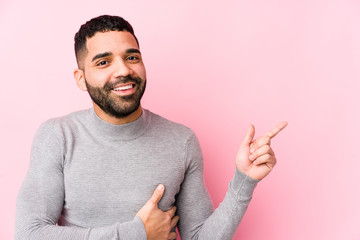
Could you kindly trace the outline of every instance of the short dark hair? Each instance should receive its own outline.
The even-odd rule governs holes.
[[[91,19],[80,27],[79,31],[75,34],[74,41],[74,45],[76,58],[79,69],[80,67],[80,61],[81,57],[85,54],[87,50],[86,47],[86,43],[87,39],[93,37],[97,32],[118,31],[127,31],[133,35],[139,47],[139,43],[134,33],[134,31],[131,24],[121,17],[118,16],[102,15]]]

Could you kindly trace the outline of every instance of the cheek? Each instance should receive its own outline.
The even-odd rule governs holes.
[[[90,72],[85,72],[85,76],[86,80],[90,85],[95,86],[104,86],[105,83],[109,81],[111,74],[105,71],[88,71]]]
[[[136,74],[142,78],[142,79],[146,80],[146,72],[145,67],[142,63],[141,65],[137,66],[133,69],[136,73]]]

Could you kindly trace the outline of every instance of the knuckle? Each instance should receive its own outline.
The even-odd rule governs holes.
[[[168,234],[168,239],[177,239],[177,235],[178,236],[176,232],[170,232],[169,236]]]
[[[270,152],[271,148],[269,145],[265,145],[264,148],[264,149],[267,153]]]
[[[165,217],[166,222],[170,222],[172,218],[171,215],[166,214]]]
[[[167,225],[165,228],[165,232],[169,233],[171,230],[172,229],[170,225]]]

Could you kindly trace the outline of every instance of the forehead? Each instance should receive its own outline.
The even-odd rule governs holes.
[[[88,53],[86,57],[91,57],[99,53],[106,52],[113,52],[114,54],[119,53],[125,52],[127,49],[132,48],[139,49],[136,41],[134,37],[131,33],[124,31],[109,31],[107,32],[98,32],[92,37],[87,40],[86,45]]]

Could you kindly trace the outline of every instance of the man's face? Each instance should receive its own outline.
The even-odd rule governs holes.
[[[146,86],[146,74],[140,51],[135,39],[131,33],[123,31],[110,31],[105,33],[100,32],[96,33],[93,37],[87,40],[87,54],[84,60],[84,78],[86,87],[89,94],[93,101],[102,111],[111,116],[119,118],[126,117],[140,108],[140,101]]]

